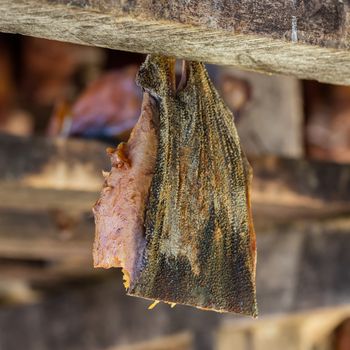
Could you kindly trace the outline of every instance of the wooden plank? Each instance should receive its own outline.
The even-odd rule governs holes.
[[[256,225],[259,256],[257,270],[257,287],[260,312],[266,314],[284,312],[350,303],[350,279],[349,272],[350,256],[347,251],[350,241],[350,219],[346,218],[303,220],[286,223],[279,223],[270,219],[269,225]],[[58,227],[57,219],[49,213],[21,212],[6,211],[0,210],[0,259],[4,262],[8,262],[7,267],[0,270],[2,277],[0,281],[11,279],[9,273],[1,273],[10,267],[10,271],[15,271],[12,279],[23,279],[35,281],[47,279],[51,280],[53,276],[69,276],[81,274],[89,274],[93,273],[91,256],[94,227],[92,218],[87,216],[73,219],[66,213]],[[21,259],[24,263],[31,261],[46,262],[46,266],[42,264],[31,264],[30,274],[25,264],[21,275],[20,266]],[[64,220],[73,222],[62,231]],[[94,271],[103,276],[103,270]]]
[[[91,262],[92,257],[91,252],[94,235],[94,223],[92,215],[84,214],[78,214],[72,215],[71,211],[67,212],[61,211],[24,211],[0,210],[0,257],[5,258],[29,260],[29,259],[49,261],[66,261]]]
[[[0,208],[7,209],[34,210],[55,210],[60,209],[66,212],[91,212],[91,207],[98,197],[103,181],[102,170],[109,170],[110,164],[105,151],[106,145],[96,142],[80,140],[74,140],[34,138],[24,138],[2,135],[0,141]],[[256,217],[264,217],[282,220],[300,217],[310,217],[330,215],[337,215],[350,212],[350,165],[264,156],[250,159],[254,172],[253,190],[252,199]]]
[[[334,344],[334,332],[341,323],[349,317],[350,313],[350,306],[334,308],[314,310],[307,312],[300,313],[286,317],[282,315],[276,317],[257,320],[240,324],[236,322],[229,321],[222,324],[218,331],[216,350],[231,350],[234,343],[235,345],[235,350],[244,350],[248,349],[255,350],[288,350],[335,349],[329,344]]]
[[[33,0],[29,1],[17,0],[2,0],[0,4],[0,31],[22,34],[76,43],[144,53],[157,52],[166,55],[224,65],[234,65],[241,68],[267,73],[287,74],[303,78],[339,84],[350,84],[350,56],[350,25],[349,2],[332,0],[307,2],[290,0],[257,2],[252,0],[243,2],[218,0],[192,1],[181,0],[173,1],[131,0],[122,1],[106,0],[99,1],[91,0]]]
[[[127,345],[109,348],[106,350],[165,350],[163,349],[172,350],[193,350],[192,337],[193,337],[192,333],[188,332],[184,332],[182,333],[164,337],[158,337],[152,340],[144,342],[140,342],[133,345]]]
[[[14,183],[12,184],[0,184],[0,198],[1,196],[0,208],[10,209],[33,210],[31,209],[42,210],[63,210],[75,213],[91,211],[92,207],[99,195],[98,191],[61,190],[29,187]]]
[[[102,174],[102,170],[110,168],[109,161],[105,150],[108,146],[98,142],[58,138],[54,139],[34,137],[30,138],[22,138],[4,134],[0,136],[0,180],[2,184],[7,185],[15,184],[21,186],[29,188],[83,191],[95,191],[101,188]]]
[[[158,336],[187,330],[193,332],[197,349],[213,349],[213,333],[221,321],[243,321],[232,316],[202,311],[178,305],[173,310],[167,304],[160,304],[153,310],[147,310],[150,301],[127,297],[123,288],[120,273],[113,269],[111,278],[101,281],[85,280],[84,284],[75,276],[73,288],[67,288],[67,283],[64,291],[57,285],[36,284],[38,292],[42,293],[49,288],[50,294],[44,302],[22,307],[0,309],[0,346],[5,349],[22,348],[22,341],[28,350],[41,348],[68,349],[85,349],[102,348],[147,340]],[[350,280],[349,271],[350,257],[348,250],[350,242],[349,219],[342,221],[308,222],[290,225],[278,225],[265,232],[258,232],[258,247],[259,251],[257,277],[258,299],[261,319],[273,315],[286,315],[313,309],[339,306],[350,307]],[[14,337],[17,331],[22,337]],[[99,274],[104,275],[105,271],[100,270]],[[55,332],[58,326],[61,332]],[[80,334],[79,338],[71,334]],[[243,322],[250,322],[245,317]]]
[[[49,290],[49,296],[44,302],[23,306],[0,308],[0,349],[14,349],[25,348],[29,350],[36,349],[90,349],[105,349],[118,346],[136,344],[142,341],[149,341],[157,337],[174,334],[185,331],[191,332],[195,337],[196,349],[207,350],[212,349],[212,334],[207,329],[213,329],[219,321],[219,314],[206,312],[178,306],[173,309],[166,305],[160,305],[154,310],[147,310],[150,301],[126,297],[119,274],[114,274],[114,280],[76,280],[72,284],[67,283],[64,288],[54,285]]]
[[[285,314],[309,310],[317,308],[333,307],[337,305],[350,305],[350,273],[348,268],[350,261],[347,247],[350,243],[350,219],[312,221],[308,220],[294,224],[273,224],[268,228],[257,230],[258,261],[257,268],[257,290],[260,316],[279,313]]]
[[[337,164],[271,157],[260,157],[251,160],[255,174],[253,195],[259,251],[258,278],[258,292],[262,313],[288,312],[307,308],[349,303],[350,285],[338,281],[348,281],[346,266],[350,263],[346,248],[350,243],[349,220],[329,218],[325,220],[327,216],[337,216],[350,213],[350,165]],[[105,145],[93,142],[73,140],[24,139],[4,136],[0,138],[0,193],[2,200],[0,204],[0,259],[35,260],[67,264],[47,272],[47,277],[56,273],[62,275],[70,271],[88,273],[91,265],[91,250],[94,228],[90,208],[98,193],[102,180],[100,169],[109,167],[109,162],[105,154]],[[32,268],[28,278],[36,280],[45,275],[45,268],[36,273]],[[56,170],[62,167],[66,169],[57,177]],[[17,269],[15,278],[21,278],[21,272]],[[24,269],[22,276],[28,273],[28,269]],[[315,270],[321,267],[325,272]],[[282,217],[286,223],[280,224]]]
[[[350,165],[316,161],[311,161],[304,159],[296,159],[280,158],[272,156],[249,159],[254,171],[253,192],[253,197],[256,203],[275,204],[290,206],[298,206],[306,208],[320,209],[321,210],[334,205],[333,209],[340,211],[347,210],[350,200]]]
[[[261,315],[272,313],[287,313],[315,308],[330,307],[350,303],[350,279],[348,266],[350,258],[346,248],[350,241],[350,223],[348,219],[326,221],[320,220],[313,222],[309,220],[295,224],[273,225],[268,229],[258,231],[257,235],[258,241],[257,289]]]

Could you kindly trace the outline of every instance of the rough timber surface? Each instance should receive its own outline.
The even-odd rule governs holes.
[[[0,5],[0,31],[16,33],[76,43],[144,53],[161,53],[166,55],[224,65],[234,65],[244,69],[253,70],[266,73],[276,73],[292,75],[303,78],[339,84],[350,84],[350,1],[322,0],[240,1],[211,0],[198,1],[179,0],[175,1],[133,0],[29,0],[1,0]]]

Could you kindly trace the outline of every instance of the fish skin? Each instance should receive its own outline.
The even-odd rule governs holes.
[[[250,202],[250,193],[252,170],[242,150],[232,114],[222,100],[210,80],[203,64],[196,62],[185,62],[186,80],[179,89],[175,89],[174,59],[158,55],[149,55],[138,73],[137,83],[157,101],[159,121],[157,159],[144,218],[146,244],[143,254],[140,270],[128,289],[128,294],[155,300],[194,306],[202,309],[243,314],[257,317],[256,290],[255,286],[256,244]]]

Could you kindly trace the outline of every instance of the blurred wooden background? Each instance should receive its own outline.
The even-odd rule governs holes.
[[[0,350],[23,349],[186,350],[190,349],[245,350],[299,349],[304,350],[350,350],[350,102],[349,7],[348,2],[327,1],[266,3],[248,8],[220,1],[158,3],[144,0],[119,2],[100,1],[49,1],[37,0],[28,2],[4,0],[0,4],[0,31],[24,34],[89,45],[85,46],[11,34],[0,35]],[[138,66],[145,59],[143,54],[104,49],[95,46],[145,53],[157,52],[209,62],[208,71],[225,101],[234,114],[241,141],[254,169],[253,206],[258,242],[257,286],[260,315],[258,320],[202,311],[182,306],[172,309],[162,303],[152,310],[147,310],[150,302],[125,296],[119,270],[93,270],[91,253],[94,230],[91,208],[99,193],[103,180],[101,171],[110,168],[104,149],[126,139],[139,114],[141,93],[133,82]],[[283,73],[289,76],[262,74],[238,70],[229,65],[267,73]],[[315,79],[325,83],[297,78]]]

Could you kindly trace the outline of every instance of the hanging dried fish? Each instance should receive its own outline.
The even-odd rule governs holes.
[[[96,234],[94,250],[94,265],[104,267],[119,266],[123,267],[128,294],[166,302],[192,305],[203,309],[234,312],[256,316],[255,275],[256,254],[255,239],[250,204],[251,169],[242,151],[232,115],[219,96],[212,84],[203,65],[196,62],[186,62],[182,79],[177,90],[175,86],[174,60],[159,55],[149,55],[138,73],[137,82],[145,91],[142,115],[128,142],[112,152],[112,171],[107,176],[101,198],[95,206]]]

